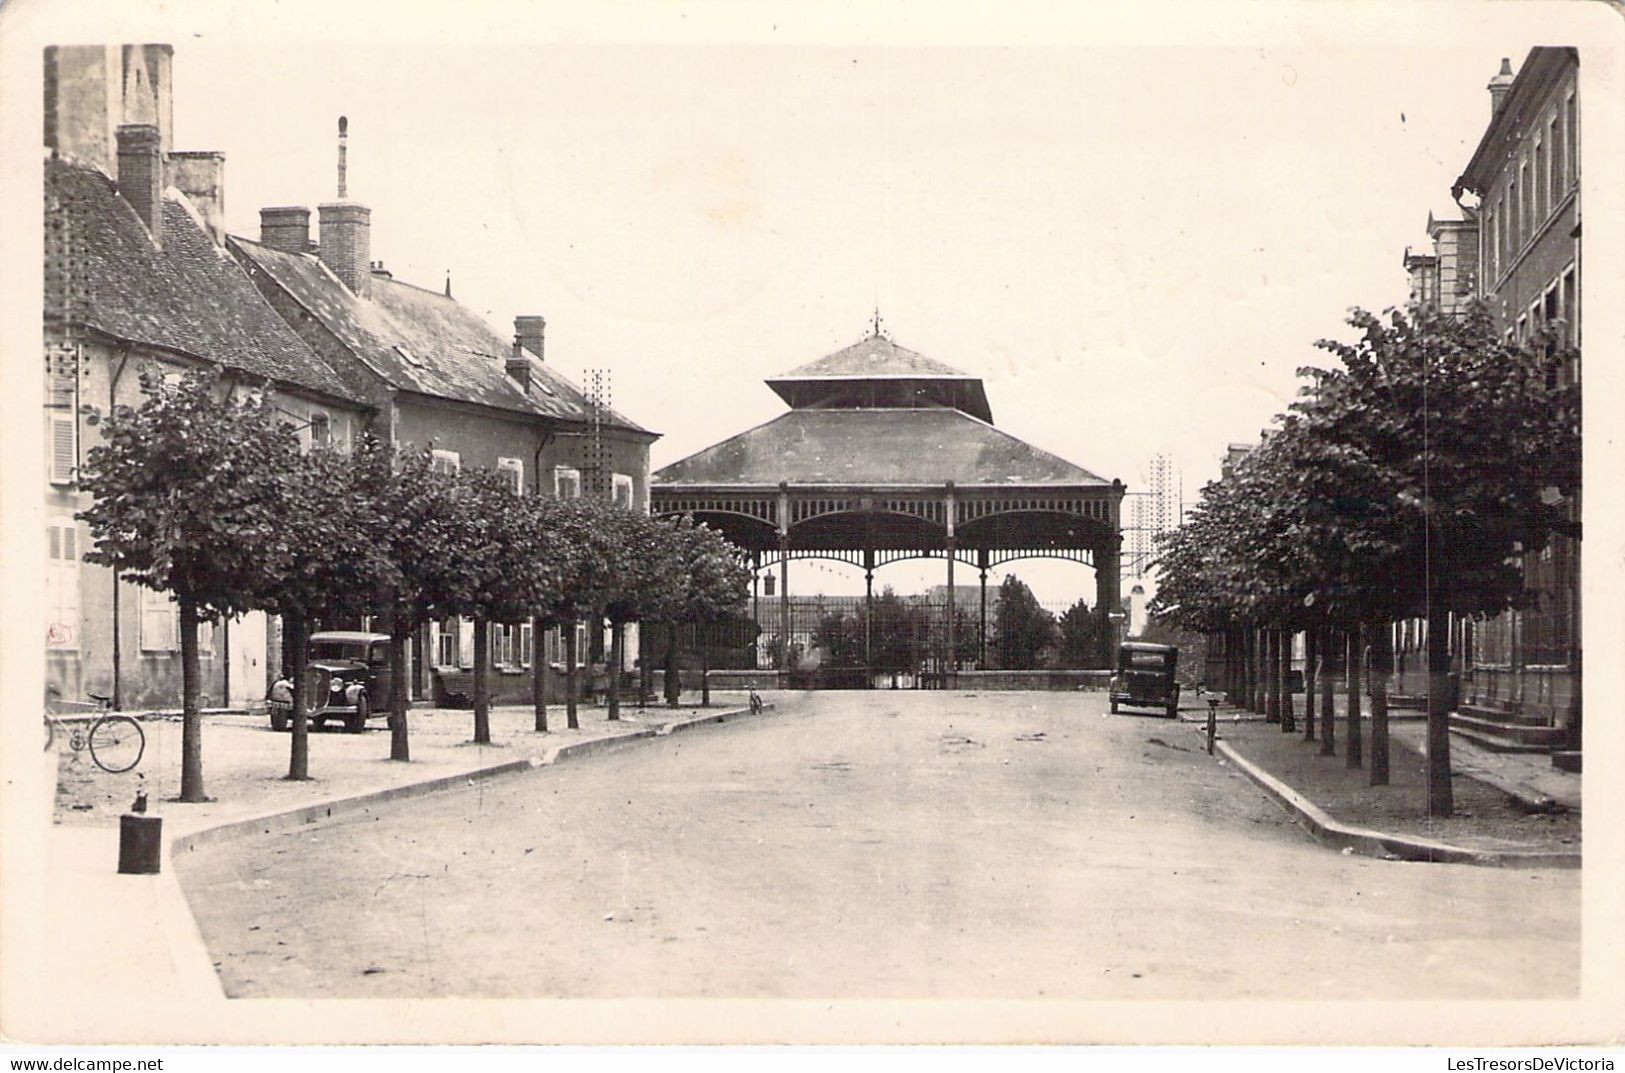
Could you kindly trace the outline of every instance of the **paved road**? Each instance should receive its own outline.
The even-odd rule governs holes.
[[[775,714],[663,739],[478,787],[391,806],[385,814],[208,848],[177,863],[228,992],[235,996],[612,996],[1242,998],[1558,997],[1577,994],[1580,877],[1574,872],[1529,872],[1345,858],[1311,843],[1247,782],[1201,753],[1188,727],[1140,716],[1106,716],[1100,695],[879,693],[815,694]]]

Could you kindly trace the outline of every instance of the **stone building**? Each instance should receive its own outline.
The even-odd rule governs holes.
[[[1507,59],[1489,85],[1492,102],[1490,123],[1452,191],[1459,202],[1477,214],[1478,296],[1486,302],[1508,340],[1527,341],[1546,329],[1578,348],[1580,341],[1580,124],[1577,50],[1569,47],[1535,47],[1515,75]],[[1525,557],[1526,584],[1539,601],[1532,610],[1503,614],[1474,629],[1467,685],[1470,700],[1460,732],[1490,734],[1501,743],[1536,748],[1578,743],[1581,656],[1579,548],[1576,540],[1558,535],[1545,549]],[[1578,382],[1581,366],[1576,360],[1563,373]],[[1570,505],[1574,519],[1580,518],[1578,499]]]
[[[316,235],[307,206],[262,208],[259,239],[230,236],[226,243],[276,312],[375,412],[374,433],[396,447],[428,447],[446,468],[477,467],[508,472],[519,490],[558,496],[603,495],[632,509],[648,510],[650,433],[574,384],[545,359],[544,319],[534,314],[515,317],[512,338],[502,338],[483,318],[452,298],[449,281],[443,290],[422,288],[395,278],[372,254],[371,208],[349,198],[345,176],[348,130],[340,118],[337,199],[318,206]],[[425,627],[413,645],[411,683],[414,698],[459,691],[472,668],[472,621],[447,620]],[[528,701],[533,644],[530,624],[492,628],[493,700]],[[564,649],[555,630],[545,641],[544,657],[555,663]],[[583,661],[602,648],[595,628],[582,652]],[[627,638],[626,652],[638,651],[635,633]]]
[[[90,502],[75,484],[77,467],[102,436],[104,418],[117,406],[141,404],[141,374],[175,375],[199,367],[216,367],[248,384],[268,384],[278,405],[308,444],[314,436],[346,439],[371,417],[372,407],[288,329],[224,249],[219,223],[225,195],[223,155],[170,151],[170,47],[163,45],[49,48],[45,55],[45,393],[47,555],[45,644],[47,685],[63,701],[82,702],[99,693],[128,708],[178,706],[181,695],[178,609],[168,595],[118,580],[107,568],[83,563],[89,533],[73,516]],[[254,613],[200,629],[201,671],[206,706],[256,703],[264,697],[271,668],[267,616]]]

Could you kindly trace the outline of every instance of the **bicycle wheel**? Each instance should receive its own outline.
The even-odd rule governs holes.
[[[99,767],[111,773],[127,772],[138,763],[144,751],[145,739],[140,724],[128,716],[114,715],[104,717],[94,722],[89,735],[89,745],[92,758]]]

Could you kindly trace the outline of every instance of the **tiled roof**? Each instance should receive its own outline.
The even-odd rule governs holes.
[[[884,377],[933,378],[937,377],[973,379],[966,373],[934,359],[897,345],[883,336],[872,335],[858,343],[800,366],[768,381],[834,377]]]
[[[506,371],[505,362],[512,352],[512,341],[503,338],[482,318],[445,295],[379,275],[370,277],[365,297],[357,297],[339,282],[314,255],[286,253],[234,235],[230,243],[322,322],[351,351],[391,385],[424,395],[575,422],[589,419],[589,402],[580,388],[526,350],[532,384],[527,394]],[[626,430],[647,431],[615,411],[608,411],[606,423]]]
[[[661,469],[652,479],[657,486],[773,486],[779,483],[845,485],[939,485],[952,481],[961,486],[1056,485],[1106,485],[1100,477],[955,409],[910,409],[793,410],[773,420]]]
[[[117,194],[113,182],[99,171],[58,161],[46,161],[46,206],[63,214],[73,251],[71,267],[80,272],[74,284],[81,297],[71,317],[97,331],[121,340],[177,352],[266,379],[353,401],[361,398],[284,323],[229,254],[210,239],[184,205],[167,198],[163,205],[163,243],[157,247],[130,205]],[[46,311],[62,309],[63,273],[47,270]]]

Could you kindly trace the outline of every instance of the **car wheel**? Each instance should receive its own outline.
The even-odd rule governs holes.
[[[276,706],[271,706],[269,711],[271,730],[280,733],[289,730],[289,711]]]
[[[1117,714],[1119,709],[1118,701],[1114,700],[1110,702],[1110,710],[1112,714]]]
[[[326,718],[316,718],[311,720],[311,729],[320,732],[326,729]]]
[[[351,733],[360,733],[364,731],[370,714],[370,706],[366,693],[360,693],[356,699],[355,711],[349,715],[346,721],[346,730]]]
[[[1177,703],[1173,703],[1168,706],[1166,710],[1167,717],[1171,719],[1177,719],[1178,715],[1178,710]]]

